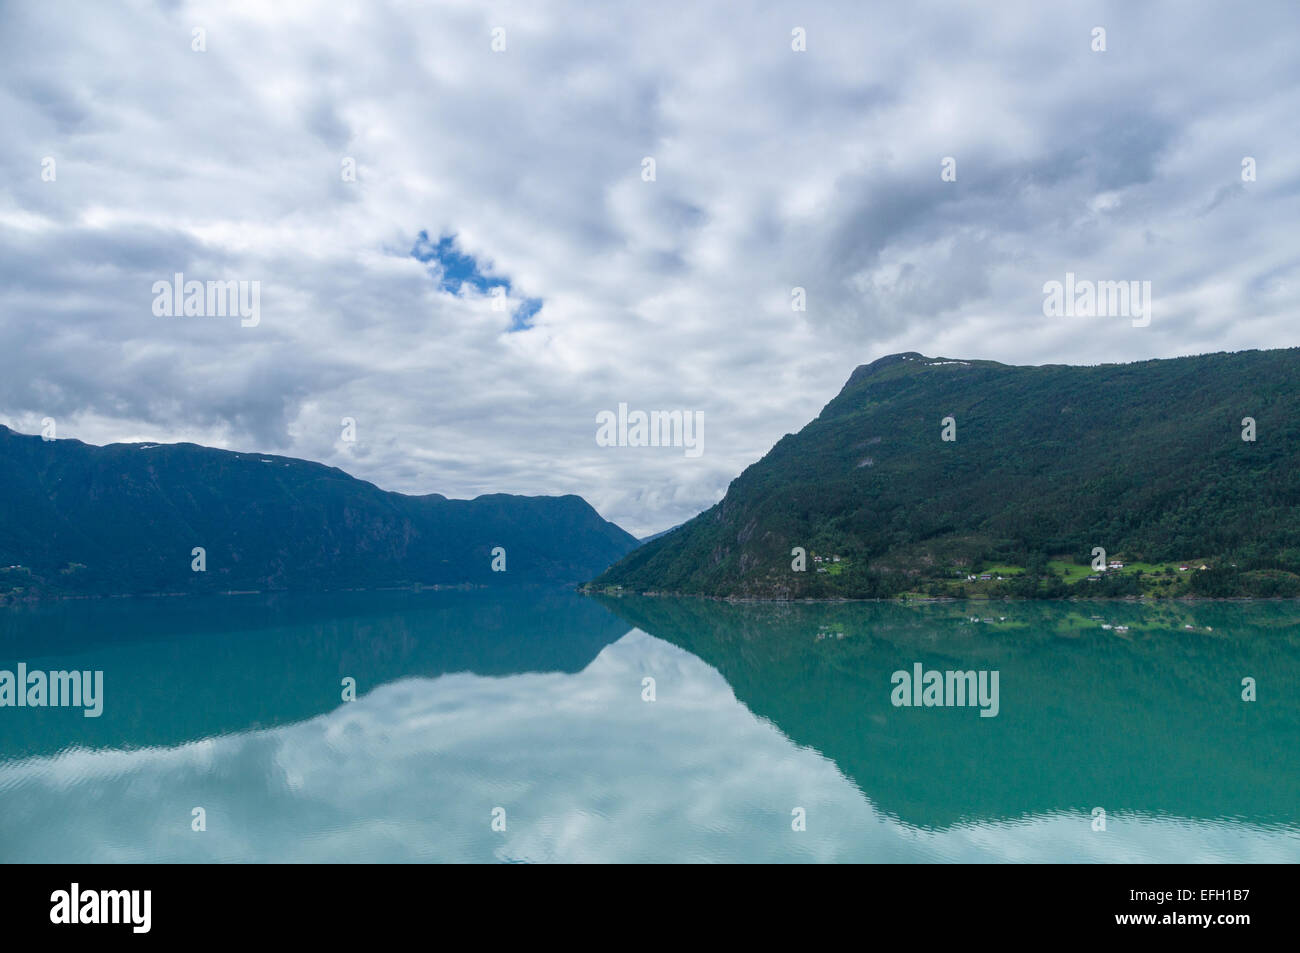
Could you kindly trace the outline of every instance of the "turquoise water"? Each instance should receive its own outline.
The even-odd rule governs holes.
[[[556,592],[428,592],[87,601],[0,609],[0,670],[103,670],[104,714],[86,719],[78,709],[0,707],[0,861],[1300,861],[1300,606],[1292,602],[1143,605],[1126,603],[735,605],[692,599],[598,598]],[[997,672],[997,715],[981,718],[979,706],[895,706],[892,675],[928,670]],[[1254,678],[1257,701],[1243,701],[1242,679]],[[356,700],[343,702],[341,682],[356,679]],[[206,830],[193,830],[194,808],[203,808]]]

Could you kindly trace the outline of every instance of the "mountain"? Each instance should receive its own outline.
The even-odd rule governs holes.
[[[669,535],[641,546],[596,579],[592,587],[757,598],[890,597],[907,594],[978,597],[1299,595],[1300,578],[1300,349],[1241,352],[1098,366],[1017,366],[898,353],[857,368],[839,394],[799,434],[786,436],[732,482],[723,500]],[[793,571],[794,547],[807,550],[807,571]],[[1097,546],[1105,550],[1106,568],[1094,569]]]
[[[471,584],[572,583],[589,578],[638,545],[634,537],[602,518],[579,496],[528,497],[497,494],[462,500],[387,492],[332,467],[287,457],[225,451],[188,444],[120,444],[98,447],[71,440],[46,441],[0,429],[0,598],[49,594],[165,593],[246,590],[310,590]],[[505,549],[505,572],[492,572],[493,548]],[[193,571],[193,548],[205,549],[206,571]]]

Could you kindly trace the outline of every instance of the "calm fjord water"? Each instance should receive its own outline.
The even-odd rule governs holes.
[[[0,861],[1300,861],[1300,605],[1290,602],[1172,604],[1086,603],[736,605],[689,599],[590,598],[571,593],[521,590],[122,600],[49,604],[0,610],[0,670],[103,670],[105,710],[95,719],[73,709],[0,707]],[[998,672],[998,714],[982,718],[977,707],[894,707],[891,675],[922,669]],[[356,678],[357,700],[341,701],[343,678]],[[1241,699],[1246,677],[1257,680],[1257,701]],[[206,811],[206,831],[190,829],[195,807]],[[505,830],[493,830],[493,808],[504,808]],[[1105,830],[1095,830],[1094,808],[1105,810]]]

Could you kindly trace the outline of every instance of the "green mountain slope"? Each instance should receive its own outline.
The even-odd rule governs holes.
[[[574,583],[590,577],[638,545],[634,537],[602,518],[580,496],[532,497],[488,494],[469,501],[386,492],[335,468],[291,458],[224,451],[193,445],[119,444],[96,448],[73,440],[46,441],[0,429],[0,595],[190,592],[266,589],[333,589],[455,584]],[[206,572],[192,572],[192,548],[206,549]],[[506,549],[506,572],[492,572],[492,549]]]
[[[800,434],[787,436],[733,482],[723,500],[685,525],[637,549],[594,581],[594,586],[759,598],[887,597],[902,594],[1044,597],[1137,595],[1296,595],[1300,588],[1300,348],[1199,356],[1119,365],[1021,367],[899,353],[857,368],[839,395]],[[1125,568],[1099,572],[1089,569],[1096,546]],[[792,570],[792,548],[807,549],[807,571]],[[955,419],[955,441],[940,439],[946,417]],[[1256,421],[1256,440],[1242,440],[1245,417]]]

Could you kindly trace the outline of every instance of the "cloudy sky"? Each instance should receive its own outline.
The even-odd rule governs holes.
[[[220,3],[0,3],[0,422],[32,434],[53,417],[60,436],[94,442],[179,440],[322,460],[388,489],[468,498],[483,492],[577,493],[637,536],[668,528],[717,501],[734,475],[817,414],[856,366],[897,350],[1016,363],[1091,363],[1300,344],[1300,101],[1296,3],[840,3],[573,4],[556,2]],[[1153,319],[1044,317],[1043,284],[1065,277],[1152,282]],[[702,411],[705,450],[597,446],[596,415],[623,402],[633,409]],[[153,285],[181,272],[187,280],[259,282],[260,322],[244,328],[237,316],[156,316]],[[792,308],[792,288],[806,289],[806,311]],[[342,439],[342,418],[356,420],[356,441]],[[956,181],[941,178],[944,157],[955,159]]]

